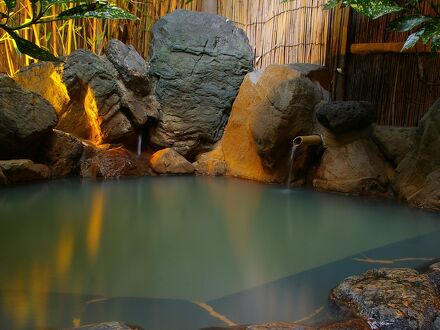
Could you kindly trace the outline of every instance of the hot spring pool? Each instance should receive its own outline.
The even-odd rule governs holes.
[[[145,329],[188,329],[276,321],[299,321],[312,324],[330,318],[326,307],[328,290],[347,276],[378,267],[419,267],[440,256],[440,214],[425,212],[386,201],[360,199],[296,189],[221,178],[167,177],[104,182],[68,180],[0,189],[0,329],[58,329],[80,324],[116,320],[138,325]]]

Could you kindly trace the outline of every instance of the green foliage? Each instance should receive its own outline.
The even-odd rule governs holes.
[[[34,24],[40,24],[49,23],[54,21],[84,18],[113,19],[112,20],[122,19],[137,20],[138,18],[130,13],[110,4],[106,1],[97,0],[92,2],[89,0],[76,1],[72,0],[31,0],[32,12],[33,16],[31,20],[20,25],[16,26],[8,24],[15,8],[17,4],[16,0],[0,0],[6,4],[7,12],[0,14],[1,21],[0,28],[7,32],[15,42],[18,50],[22,53],[39,60],[52,61],[57,61],[56,57],[48,51],[27,40],[20,37],[16,31],[26,28]],[[66,4],[75,2],[75,6],[60,13],[54,17],[44,18],[44,15],[55,5]]]
[[[440,11],[438,1],[434,0],[329,0],[325,6],[328,10],[340,4],[343,6],[349,6],[358,12],[372,19],[376,19],[392,13],[397,13],[398,17],[388,25],[388,29],[399,32],[412,32],[404,44],[402,51],[413,47],[421,40],[425,45],[431,42],[431,48],[433,52],[440,50]],[[423,13],[420,7],[423,2],[428,3],[435,15],[430,15]]]

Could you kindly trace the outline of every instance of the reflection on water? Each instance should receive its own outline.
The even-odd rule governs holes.
[[[415,257],[414,262],[438,257],[440,252],[428,237],[440,230],[440,214],[423,212],[387,202],[357,199],[233,180],[206,178],[146,178],[134,180],[103,182],[70,180],[0,189],[0,329],[54,328],[71,326],[80,322],[118,319],[142,325],[148,320],[149,328],[184,329],[183,322],[189,322],[187,327],[224,325],[226,319],[238,323],[278,320],[293,321],[324,313],[325,293],[317,298],[317,289],[324,293],[343,273],[329,266],[344,261],[343,268],[349,274],[375,265],[356,261],[350,256],[357,255],[359,259],[399,259],[409,261],[404,257]],[[379,249],[378,256],[364,256],[365,251]],[[383,247],[390,243],[399,244],[399,248]],[[330,281],[318,280],[324,274]]]

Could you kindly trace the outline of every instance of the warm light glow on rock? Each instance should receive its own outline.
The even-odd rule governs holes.
[[[101,143],[103,139],[100,125],[100,121],[98,113],[98,109],[92,88],[88,88],[84,101],[84,107],[91,129],[91,134],[90,139],[93,143],[97,144]]]
[[[20,71],[13,79],[20,83],[23,88],[34,92],[40,95],[51,103],[57,113],[60,117],[70,100],[66,87],[62,79],[63,68],[62,65],[57,65],[48,62],[44,62],[37,65],[28,67],[25,71]]]
[[[92,204],[92,207],[89,220],[87,239],[87,249],[89,258],[93,261],[96,257],[99,248],[102,228],[103,217],[104,195],[102,191],[99,190],[94,193]]]

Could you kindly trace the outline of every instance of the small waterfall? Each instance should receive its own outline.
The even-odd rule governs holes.
[[[289,163],[289,172],[287,181],[286,185],[288,189],[290,186],[290,182],[292,178],[292,175],[294,160],[295,155],[297,147],[300,145],[294,144],[292,146],[290,158]]]
[[[137,156],[140,156],[142,151],[142,133],[139,133],[138,137],[137,146]]]

